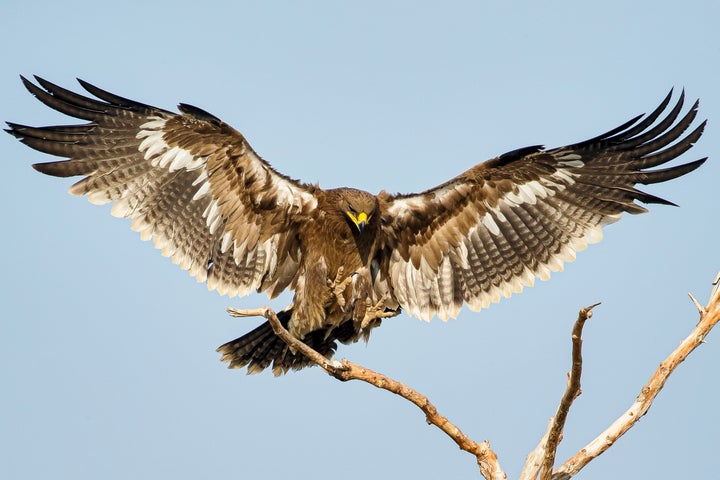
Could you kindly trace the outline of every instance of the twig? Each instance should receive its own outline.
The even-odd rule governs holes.
[[[292,348],[301,352],[331,375],[341,381],[360,380],[398,395],[415,404],[425,414],[427,423],[436,426],[446,434],[463,450],[475,456],[481,474],[488,480],[504,480],[508,477],[500,467],[497,456],[487,440],[479,443],[474,441],[465,435],[459,428],[438,412],[436,407],[425,396],[403,383],[344,359],[341,363],[331,361],[326,358],[289,333],[282,325],[273,310],[268,307],[250,310],[227,309],[233,316],[262,316],[268,319],[275,333]]]
[[[534,480],[540,471],[542,480],[550,480],[558,446],[561,440],[568,413],[573,402],[581,393],[580,383],[582,371],[582,331],[587,319],[592,318],[592,310],[600,303],[580,309],[572,331],[572,365],[571,370],[568,374],[568,382],[556,413],[549,421],[547,430],[537,446],[528,456],[524,467],[519,478],[523,480]]]
[[[688,293],[688,295],[694,305],[698,311],[702,319],[702,314],[703,316],[706,312],[705,306],[704,308],[691,293]]]
[[[647,412],[668,378],[679,365],[693,351],[702,343],[709,332],[720,320],[720,288],[714,288],[707,306],[699,309],[702,318],[689,335],[680,344],[659,366],[650,379],[641,390],[635,401],[626,412],[617,419],[603,432],[553,472],[552,480],[567,480],[579,472],[585,465],[608,449],[642,417]]]

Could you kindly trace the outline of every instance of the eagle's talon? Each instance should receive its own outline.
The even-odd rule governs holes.
[[[345,289],[352,281],[353,274],[343,279],[344,267],[340,266],[338,270],[334,280],[328,280],[328,286],[331,288],[333,296],[336,298],[338,304],[343,311],[347,303],[345,296]]]
[[[383,318],[389,318],[398,315],[400,311],[386,311],[385,302],[387,298],[387,295],[383,295],[378,302],[373,305],[370,298],[366,298],[366,308],[364,316],[361,322],[361,330],[365,331],[374,322]]]

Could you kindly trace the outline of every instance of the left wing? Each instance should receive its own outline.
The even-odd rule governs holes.
[[[60,177],[83,176],[69,191],[76,195],[87,195],[90,202],[97,204],[113,203],[112,215],[132,219],[132,227],[145,240],[153,239],[156,247],[196,278],[222,294],[244,295],[254,290],[265,291],[272,297],[292,285],[297,272],[301,254],[297,233],[299,226],[310,219],[310,213],[317,205],[316,188],[281,175],[255,153],[242,134],[212,115],[189,105],[180,104],[181,115],[120,97],[81,81],[81,85],[97,99],[80,95],[36,77],[40,87],[23,78],[26,88],[47,106],[88,123],[77,125],[33,127],[10,123],[8,132],[36,150],[67,159],[33,165],[41,173]]]
[[[634,185],[663,182],[683,175],[699,167],[706,159],[664,169],[646,170],[666,163],[688,150],[701,136],[705,122],[678,141],[696,117],[698,102],[675,124],[683,105],[684,94],[665,118],[653,125],[669,103],[672,91],[657,109],[640,121],[640,116],[602,135],[577,144],[545,151],[541,146],[523,148],[482,163],[440,186],[419,194],[393,196],[381,192],[381,200],[385,205],[382,226],[386,238],[384,271],[395,299],[410,314],[425,320],[437,315],[443,319],[455,317],[464,303],[476,311],[533,285],[536,277],[546,280],[552,271],[562,270],[564,262],[575,260],[575,253],[602,239],[601,227],[618,220],[623,212],[638,214],[648,210],[634,202],[669,204],[673,203],[636,189]]]

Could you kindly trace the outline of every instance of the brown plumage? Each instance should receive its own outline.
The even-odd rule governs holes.
[[[653,184],[679,177],[699,167],[706,159],[654,170],[685,152],[700,138],[705,122],[683,136],[696,117],[697,102],[681,117],[684,93],[666,116],[661,118],[671,98],[670,93],[656,110],[588,141],[548,150],[536,145],[510,152],[480,164],[438,187],[413,195],[372,194],[349,188],[326,190],[285,177],[258,156],[240,133],[209,113],[182,103],[177,114],[122,98],[81,81],[81,85],[97,99],[81,96],[37,77],[38,86],[22,78],[28,90],[47,106],[89,123],[69,126],[31,127],[10,123],[7,131],[32,148],[68,160],[33,165],[40,172],[60,177],[83,176],[69,191],[98,204],[113,203],[112,215],[131,219],[133,229],[211,289],[232,296],[264,290],[271,298],[288,288],[295,291],[294,302],[278,315],[291,333],[330,358],[339,342],[347,343],[366,338],[382,317],[398,314],[401,309],[424,320],[455,317],[464,303],[476,311],[533,284],[536,277],[545,279],[589,244],[600,240],[602,227],[619,219],[622,212],[641,213],[647,210],[634,202],[672,204],[635,188],[636,184]],[[231,367],[247,367],[252,374],[271,366],[276,375],[308,365],[307,359],[287,348],[266,323],[218,349]]]

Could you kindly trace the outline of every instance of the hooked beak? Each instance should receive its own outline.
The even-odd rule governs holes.
[[[361,212],[356,216],[351,213],[353,212],[347,212],[347,214],[353,222],[360,233],[362,233],[369,220],[368,216],[365,212]]]

